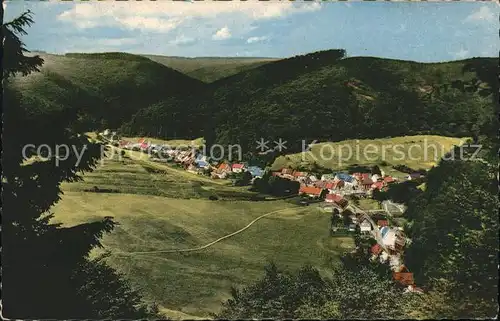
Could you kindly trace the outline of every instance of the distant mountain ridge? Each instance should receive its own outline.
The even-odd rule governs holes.
[[[196,57],[192,58],[172,56],[148,55],[141,55],[161,64],[184,73],[189,76],[207,83],[211,83],[220,79],[248,70],[252,69],[270,62],[280,60],[280,58],[256,57]]]
[[[348,139],[427,134],[461,137],[484,133],[484,125],[494,115],[491,97],[484,97],[473,92],[467,93],[448,85],[456,80],[475,81],[475,72],[464,72],[464,67],[471,64],[495,74],[498,61],[494,58],[481,58],[439,63],[424,63],[372,57],[345,57],[344,50],[327,50],[289,58],[264,61],[260,58],[192,58],[157,56],[143,56],[121,53],[73,54],[61,55],[40,54],[46,61],[40,73],[14,79],[10,87],[21,91],[26,104],[54,109],[77,108],[82,112],[82,126],[89,130],[106,127],[119,128],[126,134],[132,136],[144,135],[170,139],[204,136],[209,143],[232,144],[239,143],[246,151],[253,151],[255,142],[261,138],[287,140],[289,148],[296,148],[303,139],[310,140],[337,141]],[[215,82],[205,83],[188,75],[206,75]],[[161,64],[150,59],[162,60]]]

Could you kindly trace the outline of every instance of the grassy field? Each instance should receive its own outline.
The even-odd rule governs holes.
[[[461,145],[467,138],[460,138],[426,135],[420,135],[418,136],[407,136],[390,138],[366,140],[348,140],[337,142],[318,143],[312,146],[311,150],[305,153],[301,153],[278,157],[273,164],[272,168],[276,170],[287,166],[294,167],[302,166],[307,167],[316,162],[319,166],[335,170],[346,170],[354,166],[369,166],[378,165],[388,174],[392,174],[397,177],[403,175],[392,168],[395,165],[405,165],[413,169],[428,169],[437,164],[437,160],[450,150],[455,145]]]
[[[241,187],[231,187],[223,180],[216,181],[163,165],[127,158],[120,160],[116,159],[107,159],[94,172],[86,174],[83,182],[64,184],[62,200],[52,209],[55,214],[54,221],[68,226],[91,221],[107,216],[113,216],[118,223],[114,231],[103,237],[104,250],[112,253],[107,262],[126,276],[136,288],[140,289],[146,300],[157,303],[162,313],[172,318],[183,318],[208,317],[219,309],[221,301],[228,298],[231,286],[241,286],[252,282],[263,273],[263,265],[272,260],[283,268],[296,269],[308,262],[327,274],[327,268],[338,262],[338,255],[354,246],[352,237],[330,237],[328,231],[330,217],[313,206],[299,207],[284,201],[247,201],[254,194]],[[127,252],[192,248],[203,245],[242,228],[260,215],[281,209],[285,210],[262,219],[243,232],[201,251],[185,253],[131,254]],[[84,192],[94,186],[103,189],[113,189],[114,193]],[[211,192],[222,196],[220,201],[207,200]],[[166,171],[160,174],[152,171],[153,165]]]
[[[145,138],[147,142],[148,141],[149,141],[153,144],[163,144],[168,145],[173,147],[176,146],[202,146],[204,142],[204,138],[198,138],[191,140],[186,139],[170,140],[165,140],[153,138],[144,137],[122,137],[123,141],[124,140],[135,142],[138,142],[140,139]]]
[[[229,180],[213,180],[208,177],[194,174],[174,167],[149,161],[147,155],[141,152],[127,151],[126,156],[120,159],[117,152],[112,155],[112,150],[107,153],[107,157],[103,158],[95,170],[83,175],[84,180],[76,183],[63,183],[62,186],[65,191],[82,192],[96,188],[115,193],[135,194],[187,199],[207,199],[213,195],[222,200],[249,200],[258,195],[257,193],[248,191],[248,187],[232,187]]]

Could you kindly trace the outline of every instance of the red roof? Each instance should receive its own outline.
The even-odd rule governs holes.
[[[377,223],[377,225],[381,227],[384,226],[388,226],[389,224],[387,220],[378,220]]]
[[[297,171],[293,172],[293,176],[295,177],[298,177],[307,176],[307,173],[303,172],[302,172]]]
[[[328,188],[327,182],[323,181],[318,181],[314,183],[314,186],[320,188]]]
[[[342,199],[343,201],[343,197],[341,195],[335,194],[327,194],[325,199],[328,201],[337,202],[341,201]]]
[[[394,182],[395,180],[394,178],[390,176],[387,176],[383,178],[384,182],[389,183]]]
[[[300,193],[311,195],[321,195],[322,191],[322,189],[320,188],[309,186],[301,186],[299,190],[299,194]]]
[[[394,272],[393,275],[394,280],[398,282],[403,285],[407,286],[410,285],[414,285],[413,273],[405,272]]]
[[[242,169],[244,166],[244,164],[233,164],[232,167],[234,169]]]
[[[378,244],[376,244],[371,247],[371,252],[375,255],[377,255],[381,253],[382,251],[382,249],[380,245]]]
[[[373,180],[372,182],[371,178],[363,178],[362,184],[365,185],[370,185],[370,187],[373,183]]]
[[[368,179],[370,178],[370,174],[368,173],[363,173],[362,172],[361,177],[363,180]]]
[[[375,188],[380,190],[384,187],[384,183],[382,182],[376,182],[372,184],[372,188]]]
[[[230,165],[225,163],[221,163],[218,167],[219,170],[230,169],[231,167]]]

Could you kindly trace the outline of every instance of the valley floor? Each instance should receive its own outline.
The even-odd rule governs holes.
[[[228,186],[221,181],[214,181],[182,171],[170,168],[160,173],[151,171],[148,163],[125,159],[121,160],[108,160],[94,172],[85,175],[83,182],[65,184],[62,200],[54,207],[55,220],[69,226],[98,219],[107,216],[113,216],[118,223],[114,231],[103,237],[104,250],[95,251],[94,256],[103,251],[110,251],[108,263],[126,276],[143,294],[147,300],[159,304],[161,311],[172,318],[210,317],[210,313],[218,311],[221,301],[228,298],[231,286],[242,286],[250,283],[263,274],[263,266],[271,261],[284,268],[297,269],[305,264],[310,264],[324,271],[336,263],[340,254],[354,248],[352,237],[330,237],[329,232],[329,216],[314,207],[299,207],[283,200],[267,201],[249,201],[249,197],[254,194],[243,188]],[[199,247],[241,229],[258,217],[277,210],[281,210],[259,220],[240,233],[199,251],[180,253],[126,254],[130,252],[153,251]],[[214,191],[224,196],[218,201],[208,200],[208,195]],[[95,185],[101,191],[109,189],[112,193],[90,192]]]

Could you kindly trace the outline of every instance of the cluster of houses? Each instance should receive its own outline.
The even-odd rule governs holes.
[[[244,163],[239,163],[217,162],[210,161],[208,157],[202,154],[201,151],[194,147],[181,147],[175,148],[167,145],[153,144],[142,139],[135,143],[122,140],[118,143],[120,148],[144,152],[151,155],[151,160],[159,162],[173,162],[183,166],[185,170],[197,174],[210,173],[210,176],[215,179],[223,179],[228,178],[231,173],[236,173],[249,172],[253,178],[259,178],[263,176],[265,171],[261,168],[256,166],[249,166]]]
[[[328,194],[337,194],[342,196],[347,195],[368,196],[375,190],[384,190],[390,184],[397,182],[396,178],[381,173],[382,175],[367,173],[355,173],[351,174],[339,172],[341,173],[324,174],[319,177],[311,173],[293,170],[289,168],[283,168],[281,171],[273,172],[273,175],[292,180],[297,181],[301,184],[299,193],[314,198],[326,198]]]
[[[338,215],[342,218],[350,202],[344,196],[370,196],[374,190],[382,191],[391,184],[396,183],[397,179],[383,173],[380,175],[368,173],[336,173],[317,175],[303,171],[299,171],[288,168],[284,168],[279,171],[272,172],[272,175],[295,181],[300,183],[299,194],[311,198],[323,200],[322,208],[329,212],[334,214],[334,209],[338,209]],[[400,227],[390,226],[389,221],[382,219],[376,220],[376,226],[361,213],[355,213],[349,212],[349,222],[348,231],[354,232],[359,228],[361,235],[368,235],[376,233],[375,228],[381,237],[382,245],[378,243],[370,248],[371,260],[378,260],[389,265],[393,273],[394,280],[406,287],[405,292],[423,292],[415,284],[412,273],[402,264],[402,256],[405,246],[409,241]],[[136,143],[120,140],[118,145],[122,148],[146,152],[153,155],[151,159],[155,161],[165,161],[174,162],[181,165],[188,171],[194,173],[209,173],[213,179],[226,179],[233,173],[249,172],[253,178],[263,177],[265,170],[256,166],[249,166],[244,163],[210,162],[208,158],[195,148],[174,148],[164,145],[151,144],[143,139]],[[411,174],[405,179],[410,180],[420,178],[422,174]],[[101,135],[107,138],[116,137],[116,133],[106,132]]]

